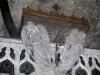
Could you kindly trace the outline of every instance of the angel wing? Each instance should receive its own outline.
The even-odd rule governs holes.
[[[86,35],[84,32],[81,32],[76,29],[72,29],[70,32],[70,33],[66,38],[66,42],[63,50],[60,54],[60,62],[58,64],[57,68],[55,70],[57,75],[65,75],[74,65],[80,54],[83,53],[84,49],[83,50],[83,45]]]

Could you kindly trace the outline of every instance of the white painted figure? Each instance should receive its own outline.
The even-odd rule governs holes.
[[[76,29],[71,30],[69,35],[66,38],[66,42],[63,50],[58,49],[57,51],[56,48],[53,50],[52,51],[52,47],[50,45],[49,36],[45,28],[43,27],[45,26],[39,25],[35,25],[34,23],[30,22],[28,22],[27,26],[25,26],[23,27],[21,36],[24,44],[25,44],[26,49],[27,49],[29,54],[32,55],[31,50],[33,51],[33,57],[35,61],[35,62],[38,66],[38,68],[36,68],[36,70],[38,74],[39,75],[65,75],[74,65],[78,58],[81,53],[83,53],[84,49],[83,46],[84,40],[86,36],[87,35],[83,32],[81,32]]]

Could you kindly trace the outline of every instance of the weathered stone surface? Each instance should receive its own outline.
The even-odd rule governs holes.
[[[6,36],[7,38],[8,34],[8,33],[5,27],[5,25],[2,17],[1,10],[0,12],[0,36]]]
[[[60,13],[63,13],[66,17],[66,15],[69,16],[74,15],[76,17],[81,17],[79,18],[83,17],[87,18],[89,22],[89,24],[91,27],[88,33],[85,44],[85,47],[92,48],[100,49],[100,40],[96,38],[100,38],[99,34],[100,30],[100,25],[98,24],[100,24],[99,20],[100,8],[99,9],[100,5],[100,1],[98,0],[49,0],[51,1],[45,0],[33,0],[33,4],[30,5],[30,7],[36,10],[42,10],[42,11],[47,13],[56,12],[56,10],[54,10],[52,6],[55,4],[56,4],[61,8],[57,11]]]
[[[52,12],[55,13],[53,12],[57,12],[56,11],[53,7],[53,5],[58,4],[56,5],[60,7],[60,9],[58,11],[59,13],[63,13],[65,16],[69,16],[73,15],[77,17],[81,17],[79,18],[83,17],[88,18],[88,16],[93,16],[93,18],[96,13],[94,13],[95,12],[97,11],[95,10],[94,9],[96,9],[97,5],[96,7],[96,0],[83,0],[85,1],[79,0],[48,0],[50,1],[46,0],[34,0],[32,1],[33,3],[29,6],[35,10],[42,10],[42,11],[47,13],[50,12],[48,13]],[[93,10],[95,11],[92,13]]]
[[[17,28],[19,29],[21,21],[22,11],[23,13],[23,8],[27,7],[32,1],[33,0],[8,0],[9,5],[12,16],[13,19]]]
[[[27,4],[29,4],[33,1],[31,0],[8,0],[8,2],[11,13],[13,19],[17,29],[19,30],[21,21],[22,11],[23,13],[22,9],[27,6],[29,5]],[[7,30],[6,30],[4,22],[2,18],[1,11],[0,12],[0,36],[8,36]]]
[[[60,13],[64,13],[65,17],[66,15],[68,16],[75,15],[75,17],[86,17],[88,19],[89,23],[89,24],[91,27],[86,38],[85,48],[86,47],[91,48],[95,48],[100,49],[100,40],[97,38],[100,38],[99,34],[100,30],[100,26],[99,23],[100,25],[99,19],[100,7],[99,9],[100,3],[100,1],[98,0],[8,0],[12,16],[17,28],[19,29],[21,20],[22,12],[22,8],[29,6],[30,7],[35,10],[41,10],[47,13],[50,12],[58,12],[51,6],[54,6],[56,3],[58,7],[59,7],[61,8],[57,11]],[[4,32],[2,30],[1,34]],[[3,23],[2,21],[1,26]],[[2,29],[2,27],[0,28]]]

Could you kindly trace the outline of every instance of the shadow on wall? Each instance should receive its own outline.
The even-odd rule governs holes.
[[[78,24],[69,22],[65,22],[57,20],[50,19],[38,17],[36,16],[25,15],[24,17],[24,21],[23,24],[28,23],[26,22],[30,21],[36,24],[41,24],[46,27],[47,30],[49,34],[50,40],[52,42],[53,42],[55,38],[59,31],[60,31],[60,33],[64,35],[65,38],[69,33],[69,29],[70,30],[74,28],[76,28],[80,31],[84,31],[83,32],[87,33],[89,29],[89,25]]]

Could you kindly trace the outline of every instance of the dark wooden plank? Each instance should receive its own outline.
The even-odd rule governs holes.
[[[70,17],[66,16],[62,15],[64,14],[54,13],[53,14],[49,13],[47,14],[41,11],[37,11],[30,8],[24,8],[23,11],[23,15],[29,15],[38,16],[44,18],[54,19],[67,22],[71,22],[76,23],[88,25],[88,20],[84,18],[76,18],[73,16],[68,16]]]

